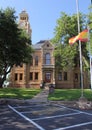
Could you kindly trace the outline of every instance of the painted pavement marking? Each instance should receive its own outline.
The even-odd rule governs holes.
[[[41,130],[46,130],[43,128],[39,125],[24,115],[19,112],[11,106],[9,105],[7,106],[15,112],[26,120],[28,121]]]
[[[73,125],[61,128],[55,129],[53,130],[66,130],[72,128],[83,126],[92,124],[92,122],[85,122],[87,123],[82,123],[75,125]]]
[[[76,115],[83,113],[81,112],[79,113],[66,114],[62,115],[52,116],[40,118],[32,119],[33,120],[41,120],[53,118],[59,117],[63,117]]]
[[[24,115],[22,114],[27,113],[33,113],[31,112],[26,112],[28,111],[24,112],[20,112],[15,109],[18,108],[31,108],[29,107],[34,108],[31,106],[25,106],[13,107],[9,105],[7,106],[11,109],[26,120],[28,121],[41,130],[45,130],[45,129],[33,121],[35,121],[39,120],[37,121],[41,120],[53,118],[62,117],[72,116],[80,114],[85,114],[89,116],[92,116],[92,114],[85,112],[75,109],[70,108],[56,104],[54,105],[53,106],[61,107],[60,108],[60,109],[64,109],[65,107],[66,110],[70,110],[74,111],[74,113],[70,112],[69,114],[60,115],[52,116],[43,117],[39,118],[31,119]],[[74,125],[67,126],[65,127],[54,129],[55,130],[66,130],[71,128],[75,128],[78,127],[92,124],[92,120],[91,122],[87,122],[81,123]],[[46,105],[42,105],[45,106],[50,106],[48,105],[44,104]],[[37,106],[38,105],[34,106],[37,107]],[[39,104],[38,106],[40,106]]]
[[[87,115],[92,116],[92,114],[90,113],[79,110],[66,107],[64,107],[64,108],[75,111],[80,113],[80,112]],[[62,106],[61,105],[61,107],[62,107]]]
[[[84,122],[86,123],[82,123],[75,125],[73,125],[66,127],[55,129],[53,130],[64,130],[77,127],[88,125],[92,124],[92,122]],[[86,114],[87,115],[92,116],[92,114],[78,110],[66,107],[65,108],[67,109],[79,112],[80,113]]]

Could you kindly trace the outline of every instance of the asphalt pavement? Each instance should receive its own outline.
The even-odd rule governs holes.
[[[92,130],[92,110],[83,110],[71,108],[67,107],[62,104],[55,103],[49,102],[47,98],[48,96],[49,91],[48,89],[44,89],[43,91],[32,99],[25,102],[23,102],[20,104],[19,102],[17,103],[2,105],[0,107],[0,130]]]

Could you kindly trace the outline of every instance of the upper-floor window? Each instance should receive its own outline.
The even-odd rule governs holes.
[[[22,64],[21,62],[20,67],[23,67],[23,63]]]
[[[46,53],[45,58],[45,64],[50,64],[51,62],[51,60],[50,53]]]
[[[30,66],[33,66],[33,57],[31,57]]]
[[[38,66],[38,56],[36,56],[35,59],[35,65]]]
[[[68,80],[67,79],[67,72],[64,72],[64,81]]]
[[[59,72],[58,75],[58,79],[59,81],[62,80],[62,72]]]

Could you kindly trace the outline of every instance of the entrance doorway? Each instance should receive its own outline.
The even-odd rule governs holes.
[[[45,82],[49,82],[47,83],[51,82],[51,73],[50,72],[46,72],[45,75]]]

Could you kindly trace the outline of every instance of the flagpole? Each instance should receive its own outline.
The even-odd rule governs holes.
[[[82,56],[81,45],[81,41],[79,39],[79,48],[80,62],[80,79],[81,93],[81,97],[83,97],[83,76],[82,63]],[[79,15],[79,11],[78,0],[76,0],[76,3],[77,15],[78,29],[78,35],[80,32],[80,28]]]
[[[88,25],[88,36],[89,48],[89,53],[90,65],[90,87],[92,90],[92,57],[91,52],[90,39],[90,31],[89,24],[92,23],[92,22],[89,22]],[[91,6],[92,4],[92,0],[91,1]]]

